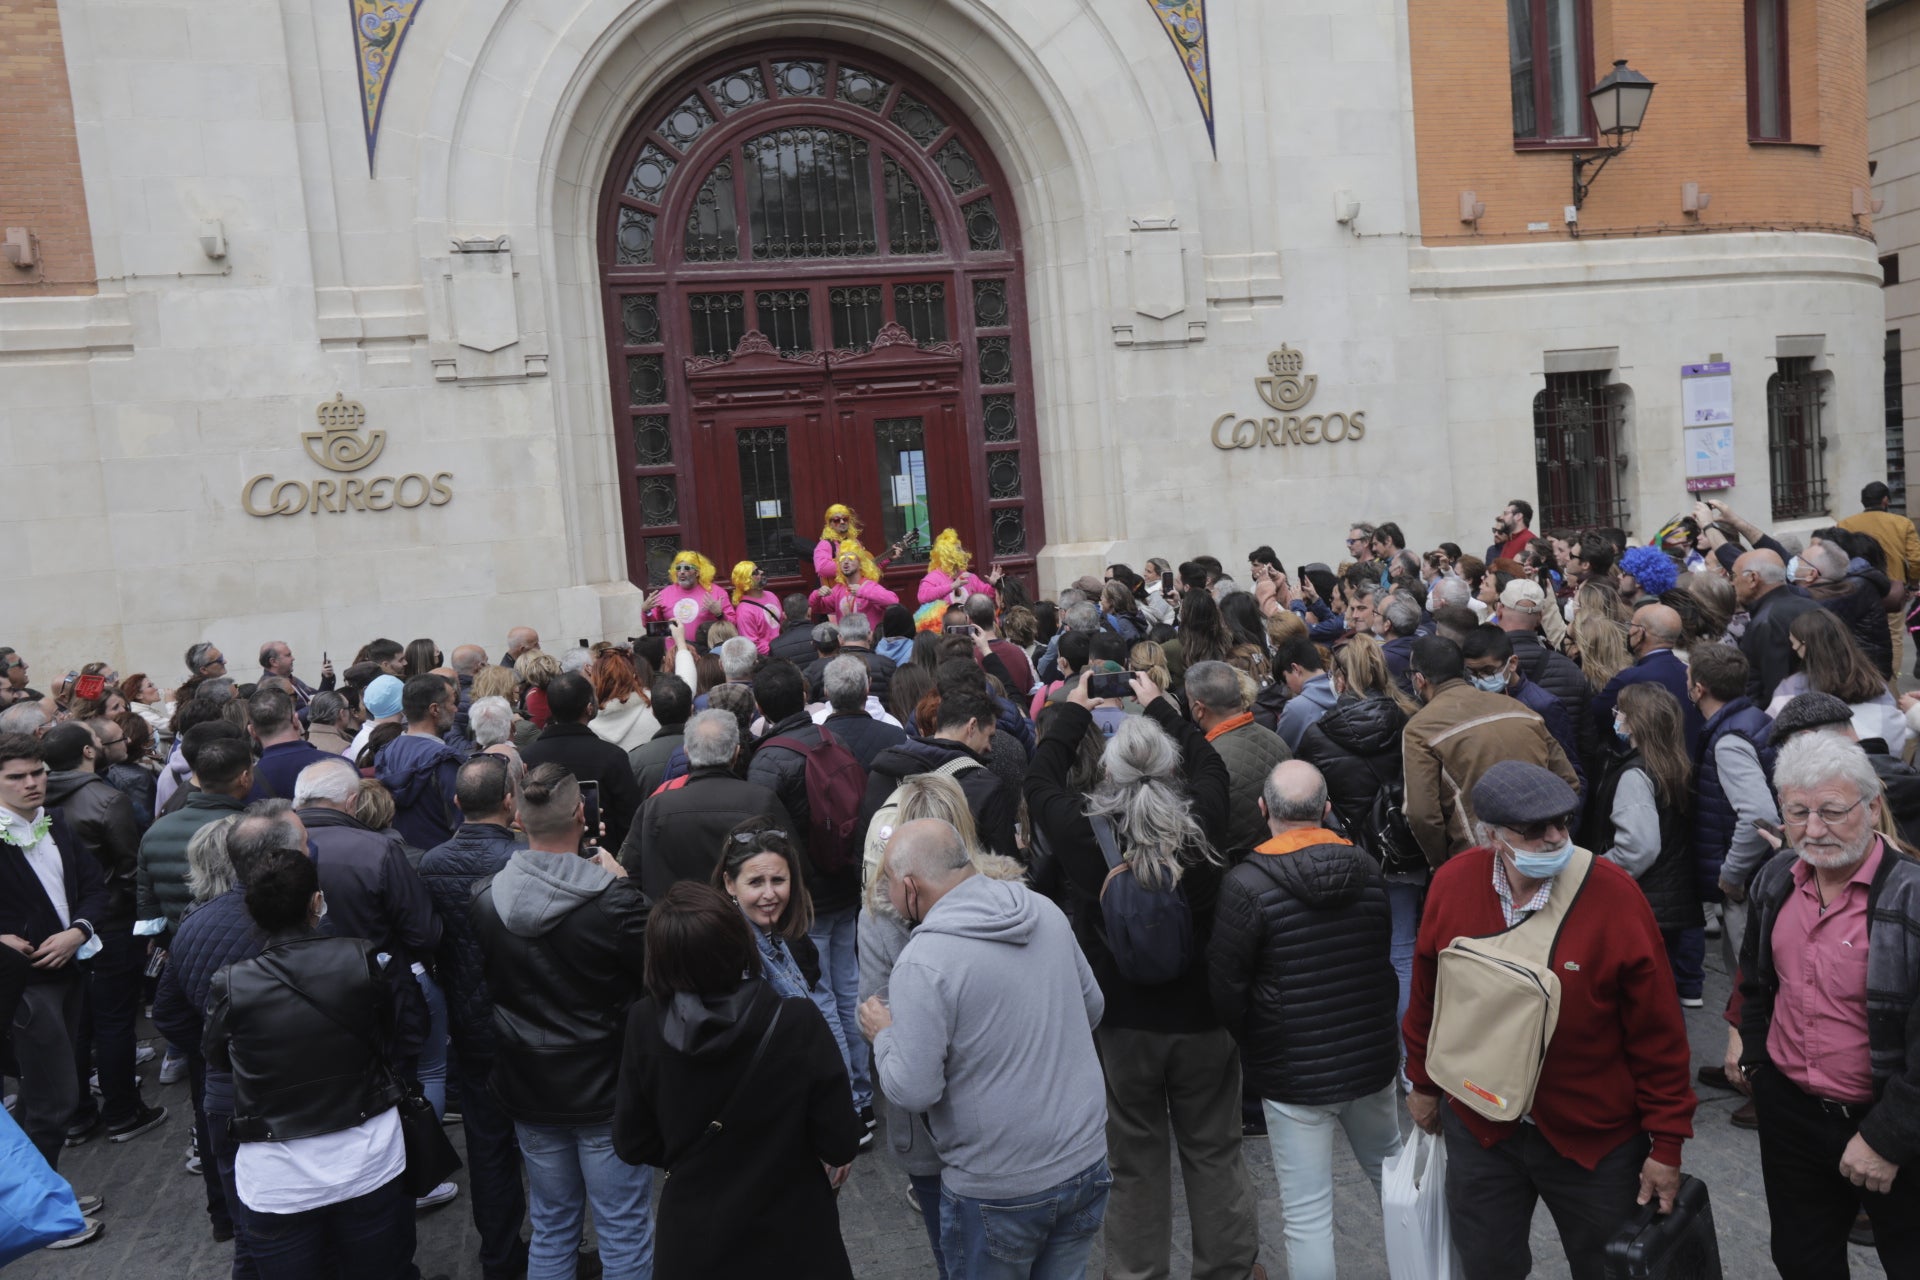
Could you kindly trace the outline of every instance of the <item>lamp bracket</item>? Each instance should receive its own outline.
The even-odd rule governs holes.
[[[1626,132],[1610,134],[1614,139],[1614,145],[1586,155],[1575,152],[1572,156],[1573,180],[1573,204],[1576,209],[1582,207],[1584,200],[1600,174],[1611,159],[1625,151],[1631,144],[1633,134]],[[1595,165],[1592,174],[1583,180],[1583,172],[1588,165]]]

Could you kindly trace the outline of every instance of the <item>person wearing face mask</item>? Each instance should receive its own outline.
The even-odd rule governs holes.
[[[1639,882],[1659,924],[1684,1008],[1702,1007],[1704,920],[1688,820],[1693,800],[1693,766],[1681,743],[1679,705],[1662,686],[1638,683],[1622,691],[1611,725],[1615,741],[1591,796],[1580,829],[1581,845],[1614,862]]]
[[[1642,890],[1626,872],[1606,858],[1595,858],[1559,929],[1552,959],[1562,990],[1557,1023],[1546,1051],[1531,1109],[1524,1120],[1500,1124],[1443,1095],[1426,1070],[1440,950],[1457,936],[1488,936],[1513,928],[1546,905],[1554,880],[1574,859],[1567,818],[1576,797],[1562,779],[1539,766],[1508,759],[1488,768],[1471,789],[1476,846],[1454,857],[1433,876],[1416,948],[1412,996],[1404,1023],[1411,1118],[1426,1132],[1444,1134],[1447,1152],[1447,1202],[1453,1237],[1469,1277],[1523,1277],[1533,1269],[1529,1237],[1537,1200],[1546,1201],[1575,1280],[1600,1280],[1606,1244],[1641,1203],[1669,1212],[1679,1188],[1682,1143],[1691,1136],[1696,1100],[1689,1083],[1690,1050],[1660,931]]]
[[[1587,773],[1576,732],[1563,704],[1554,695],[1531,680],[1522,670],[1509,634],[1496,624],[1484,624],[1468,634],[1461,645],[1468,681],[1483,692],[1507,694],[1540,716],[1567,757],[1579,781],[1577,787],[1584,795]]]
[[[1579,775],[1538,714],[1504,694],[1487,692],[1468,683],[1461,647],[1438,635],[1417,641],[1410,668],[1415,697],[1424,705],[1409,721],[1402,737],[1405,820],[1434,867],[1476,844],[1471,797],[1476,781],[1499,761],[1523,761],[1552,771],[1573,791],[1580,785]],[[1577,798],[1562,814],[1577,807]]]

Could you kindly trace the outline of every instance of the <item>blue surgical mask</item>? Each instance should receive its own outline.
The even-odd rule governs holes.
[[[1573,842],[1569,839],[1556,848],[1536,852],[1517,849],[1509,844],[1508,849],[1520,874],[1530,879],[1543,880],[1555,876],[1569,864],[1574,847]]]
[[[1506,685],[1506,676],[1499,671],[1488,675],[1470,677],[1471,682],[1475,688],[1492,693],[1501,693],[1505,691]]]
[[[1630,733],[1624,722],[1616,718],[1613,724],[1613,730],[1617,738],[1622,745],[1630,745]]]

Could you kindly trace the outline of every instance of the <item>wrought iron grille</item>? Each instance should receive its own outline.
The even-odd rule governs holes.
[[[1536,472],[1541,527],[1578,529],[1628,526],[1630,510],[1623,495],[1626,464],[1624,395],[1621,388],[1607,385],[1604,372],[1548,373],[1546,389],[1536,395],[1534,405]]]
[[[800,563],[795,540],[786,427],[770,427],[739,431],[736,441],[741,487],[742,516],[746,537],[746,558],[756,562],[770,577],[797,573]]]
[[[685,240],[685,254],[689,262],[711,262],[736,260],[739,255],[738,227],[734,201],[733,170],[731,160],[723,157],[711,170],[697,193],[688,216]]]
[[[1814,372],[1811,357],[1781,357],[1767,385],[1768,439],[1773,520],[1777,521],[1827,514],[1828,498],[1823,461],[1825,445],[1821,422],[1824,375]]]
[[[917,184],[892,157],[883,157],[883,185],[889,236],[889,252],[895,254],[937,253],[941,248],[937,223]]]
[[[760,291],[756,296],[758,327],[783,355],[814,350],[811,328],[810,295],[806,289]]]
[[[1906,510],[1905,487],[1904,414],[1903,374],[1900,330],[1888,330],[1885,341],[1884,391],[1886,436],[1886,481],[1891,491],[1890,507],[1894,511],[1904,514]]]
[[[897,284],[893,287],[896,320],[923,346],[945,341],[948,335],[944,285],[937,283]]]
[[[746,330],[743,293],[739,292],[689,294],[689,315],[693,354],[700,357],[724,356],[732,353]]]
[[[776,130],[747,140],[742,145],[752,252],[755,259],[841,258],[871,256],[879,252],[868,141],[853,134],[818,126],[798,126]]]
[[[885,322],[882,287],[874,286],[830,287],[828,294],[834,349],[845,351],[864,351],[870,348],[874,337]]]

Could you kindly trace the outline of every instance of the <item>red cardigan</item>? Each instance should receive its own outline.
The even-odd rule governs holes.
[[[1690,1053],[1685,1024],[1660,933],[1639,884],[1616,865],[1598,858],[1564,923],[1551,959],[1563,989],[1558,1022],[1545,1062],[1530,1118],[1557,1151],[1588,1169],[1638,1132],[1650,1134],[1654,1160],[1677,1167],[1696,1104],[1690,1081]],[[1408,1078],[1418,1092],[1440,1094],[1424,1070],[1439,951],[1456,936],[1498,933],[1506,927],[1491,880],[1494,851],[1482,846],[1454,856],[1434,874],[1426,901],[1413,962],[1411,998],[1404,1022]],[[1457,1115],[1486,1147],[1509,1136],[1515,1126],[1490,1121],[1450,1098]]]

